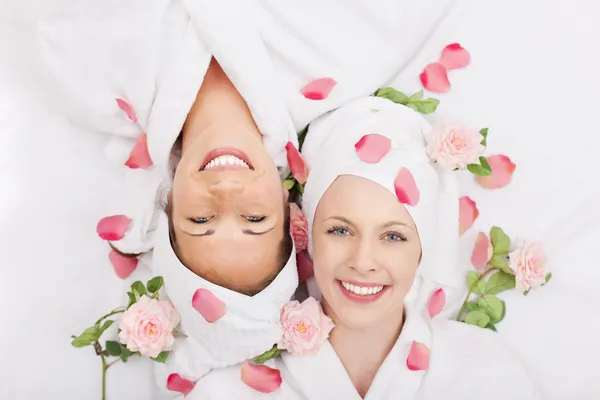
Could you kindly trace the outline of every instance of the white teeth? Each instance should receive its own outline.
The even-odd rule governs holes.
[[[242,160],[232,155],[224,155],[217,157],[210,161],[203,169],[206,170],[219,166],[232,165],[241,166],[249,169],[249,166]]]
[[[347,290],[359,295],[369,295],[376,294],[383,290],[384,286],[371,287],[359,286],[350,284],[342,281],[342,286]]]

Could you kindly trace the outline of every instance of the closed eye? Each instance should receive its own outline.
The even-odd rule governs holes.
[[[188,220],[196,224],[204,224],[208,222],[213,218],[211,217],[192,217]]]
[[[243,217],[249,222],[254,223],[258,223],[263,221],[267,218],[263,216],[245,216],[247,217]]]

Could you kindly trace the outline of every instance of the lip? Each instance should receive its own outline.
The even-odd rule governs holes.
[[[387,291],[390,286],[388,285],[365,283],[354,281],[344,281],[344,282],[355,285],[355,286],[370,287],[384,286],[380,292],[375,294],[359,295],[345,289],[342,285],[341,280],[336,280],[337,285],[344,296],[348,299],[354,302],[365,304],[366,303],[372,303],[376,301],[382,297]]]
[[[216,158],[220,156],[227,155],[235,156],[243,161],[249,166],[250,170],[255,170],[252,164],[249,160],[247,155],[242,151],[236,148],[230,147],[223,147],[221,148],[216,148],[212,150],[207,154],[200,167],[200,171],[204,171],[204,169],[209,162]],[[225,171],[244,170],[248,170],[245,168],[240,166],[230,165],[226,165],[224,166],[220,166],[210,169],[210,171]]]

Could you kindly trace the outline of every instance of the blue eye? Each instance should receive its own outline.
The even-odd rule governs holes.
[[[193,217],[188,219],[190,220],[190,221],[196,224],[203,224],[209,222],[211,218],[203,217]]]
[[[346,236],[350,233],[348,229],[342,226],[335,226],[327,230],[327,232],[329,235],[338,236]]]
[[[385,240],[395,243],[399,242],[403,242],[407,241],[407,239],[404,235],[399,232],[387,232],[385,236]]]
[[[267,218],[263,216],[248,216],[246,217],[245,217],[249,222],[254,223],[258,223],[263,221]]]

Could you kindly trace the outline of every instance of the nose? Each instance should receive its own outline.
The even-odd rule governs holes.
[[[351,268],[360,274],[363,275],[369,274],[377,271],[378,268],[375,257],[374,259],[373,254],[374,249],[369,240],[362,239],[355,248],[350,264]]]
[[[227,197],[239,194],[244,191],[244,185],[240,181],[233,179],[224,179],[214,183],[209,186],[210,193],[216,196],[223,197]]]

